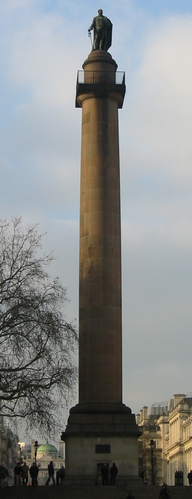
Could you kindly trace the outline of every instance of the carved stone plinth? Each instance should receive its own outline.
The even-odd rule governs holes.
[[[66,478],[68,482],[81,484],[86,483],[93,484],[101,481],[101,476],[100,471],[103,464],[107,463],[110,469],[114,461],[117,465],[119,470],[118,477],[118,483],[139,483],[138,470],[138,438],[140,434],[138,427],[135,422],[135,416],[128,407],[120,403],[114,404],[79,404],[71,409],[67,427],[63,436],[66,444]]]

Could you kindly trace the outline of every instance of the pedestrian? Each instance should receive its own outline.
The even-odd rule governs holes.
[[[29,470],[32,481],[32,486],[36,486],[38,485],[37,476],[38,478],[39,469],[35,462],[33,462],[32,466],[30,468],[30,470]]]
[[[170,496],[169,492],[168,492],[166,483],[164,482],[163,481],[163,486],[161,490],[160,491],[159,495],[159,499],[171,499]]]
[[[63,465],[62,465],[59,471],[59,484],[61,485],[63,482],[65,478],[65,469]]]
[[[132,493],[128,492],[127,495],[126,499],[135,499],[135,497],[130,494]]]
[[[60,470],[59,468],[56,472],[56,485],[60,485]]]
[[[105,463],[101,469],[102,479],[102,484],[104,485],[108,485],[108,465]]]
[[[118,469],[115,464],[114,462],[112,466],[110,469],[110,485],[115,485],[116,477],[118,473]]]
[[[20,462],[18,462],[17,465],[16,465],[14,470],[15,474],[15,485],[17,486],[21,485],[21,480],[22,470]]]
[[[45,485],[48,485],[50,481],[50,480],[52,477],[53,485],[55,485],[54,470],[53,461],[50,461],[50,464],[48,466],[48,475],[49,475]]]
[[[141,477],[142,479],[144,484],[144,471],[143,470],[139,472],[140,479]]]
[[[9,475],[8,471],[4,464],[0,465],[0,483],[2,488],[6,487],[7,483],[7,479]]]
[[[23,485],[27,485],[28,483],[28,474],[29,468],[27,464],[26,463],[25,461],[24,464],[21,466],[22,470],[22,479]]]
[[[191,469],[187,476],[189,482],[189,486],[192,486],[192,471]]]

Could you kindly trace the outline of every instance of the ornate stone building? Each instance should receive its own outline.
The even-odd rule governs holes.
[[[162,472],[162,439],[161,428],[158,423],[158,418],[151,413],[148,417],[147,410],[149,409],[145,405],[138,416],[137,414],[137,423],[142,430],[142,434],[139,439],[139,474],[143,479],[144,483],[149,484],[157,484],[162,483],[163,479]]]
[[[188,394],[188,396],[181,396],[174,408],[169,414],[168,423],[169,421],[169,430],[165,444],[165,455],[167,459],[167,476],[170,484],[174,484],[174,479],[175,471],[181,471],[183,474],[183,481],[184,485],[188,485],[187,474],[192,468],[192,394]]]
[[[137,416],[137,423],[142,430],[142,434],[139,439],[139,470],[140,476],[143,476],[144,481],[150,484],[160,484],[164,481],[169,485],[175,485],[178,479],[182,481],[184,485],[188,485],[187,473],[192,469],[192,394],[177,394],[167,403],[153,404],[150,415],[147,414],[147,409],[146,405]]]

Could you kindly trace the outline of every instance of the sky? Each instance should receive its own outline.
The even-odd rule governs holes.
[[[1,0],[0,12],[0,212],[3,219],[22,215],[24,225],[39,223],[39,233],[45,233],[43,251],[52,251],[57,258],[51,269],[52,275],[58,275],[66,288],[70,302],[66,310],[67,320],[78,319],[79,192],[80,187],[81,109],[75,109],[75,95],[77,72],[92,49],[86,32],[100,7],[113,24],[113,42],[109,51],[118,64],[118,69],[126,73],[126,94],[123,109],[119,111],[121,186],[122,244],[123,356],[123,401],[136,415],[145,404],[150,409],[153,403],[170,400],[174,393],[192,393],[191,342],[192,316],[192,47],[192,0],[124,0],[120,2],[105,0],[100,4],[94,0]],[[68,408],[61,424],[64,430],[68,413]]]

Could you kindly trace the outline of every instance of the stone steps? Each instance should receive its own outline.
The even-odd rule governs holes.
[[[7,487],[3,489],[0,489],[0,499],[126,499],[127,493],[129,490],[136,499],[159,499],[160,486],[150,486],[138,485],[129,487],[127,486],[101,486],[103,485],[95,486],[73,486],[65,484],[61,486],[54,486],[22,487],[24,486],[16,487]],[[187,486],[179,486],[175,487],[168,487],[171,499],[181,499],[191,499],[192,493],[192,488]]]

